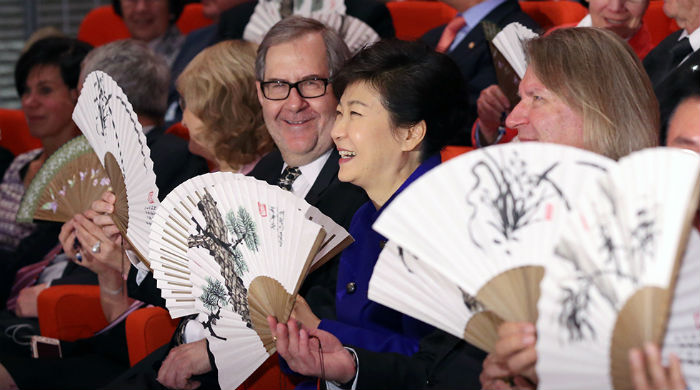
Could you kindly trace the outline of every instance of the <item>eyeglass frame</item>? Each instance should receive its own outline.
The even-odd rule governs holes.
[[[267,100],[278,101],[286,100],[289,96],[292,89],[296,89],[300,97],[308,99],[322,97],[327,93],[327,86],[331,83],[328,78],[314,77],[310,77],[298,81],[294,83],[282,80],[277,80],[265,81],[259,80],[260,88],[263,95]],[[305,96],[299,88],[299,84],[310,81],[323,81],[323,91],[320,95],[314,96]],[[269,98],[265,91],[265,86],[273,84],[284,84],[288,86],[288,88],[286,96],[282,98]]]

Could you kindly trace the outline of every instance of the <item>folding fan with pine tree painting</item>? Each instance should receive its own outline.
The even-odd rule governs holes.
[[[591,389],[632,389],[628,368],[628,352],[630,348],[641,347],[646,342],[662,343],[672,300],[676,275],[685,248],[693,217],[698,209],[698,193],[700,189],[700,156],[687,151],[667,148],[655,148],[634,153],[620,160],[618,165],[610,168],[608,174],[589,182],[575,206],[574,211],[562,226],[562,234],[542,284],[542,297],[538,306],[540,316],[538,321],[537,368],[541,389],[580,388],[582,384]],[[699,296],[696,286],[673,296],[673,302],[692,303],[697,309]],[[700,274],[683,275],[697,286]]]
[[[571,209],[572,200],[581,190],[584,178],[600,176],[614,161],[593,153],[560,145],[535,143],[511,143],[472,151],[440,165],[417,180],[391,203],[374,224],[374,229],[406,250],[471,296],[504,321],[536,321],[539,284],[544,272],[544,262],[557,240],[560,227],[559,222]]]
[[[145,256],[148,252],[148,238],[151,220],[158,206],[158,189],[155,183],[155,175],[149,149],[142,127],[126,96],[114,80],[104,72],[94,71],[87,76],[73,114],[73,119],[85,136],[105,169],[112,185],[112,190],[116,196],[116,203],[112,218],[122,234],[130,243],[141,262],[148,264]]]
[[[49,157],[35,176],[24,195],[17,214],[17,222],[30,222],[34,219],[61,222],[66,222],[76,214],[81,213],[90,207],[93,201],[99,199],[103,192],[111,190],[110,181],[98,159],[85,137],[79,136],[65,144]]]
[[[286,322],[291,312],[296,294],[304,278],[312,268],[319,266],[352,241],[347,231],[300,198],[278,187],[242,175],[220,172],[202,175],[184,182],[168,195],[154,217],[151,231],[149,259],[168,309],[173,317],[196,313],[206,330],[210,348],[216,360],[222,388],[235,388],[274,352],[274,343],[267,327],[266,316],[271,315]]]

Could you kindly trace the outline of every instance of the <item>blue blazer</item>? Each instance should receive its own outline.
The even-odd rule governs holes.
[[[411,317],[369,300],[367,296],[369,281],[375,265],[386,239],[371,228],[374,222],[395,197],[420,176],[440,163],[440,156],[433,156],[422,163],[392,196],[380,210],[376,210],[371,202],[365,203],[355,214],[350,226],[350,232],[356,241],[341,254],[337,279],[336,296],[336,320],[322,319],[319,328],[328,331],[338,337],[343,344],[354,346],[377,352],[395,352],[406,355],[410,355],[416,352],[421,338],[431,332],[434,328]]]

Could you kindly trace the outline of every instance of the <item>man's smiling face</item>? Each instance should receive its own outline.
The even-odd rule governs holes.
[[[333,94],[330,83],[324,95],[316,98],[302,98],[296,89],[292,89],[285,100],[269,100],[264,97],[258,81],[258,97],[263,109],[263,116],[268,130],[279,149],[285,161],[292,166],[301,166],[311,162],[329,150],[332,145],[330,133],[334,123],[337,101]],[[329,69],[325,44],[320,33],[310,33],[288,42],[272,46],[266,51],[264,81],[284,81],[293,83],[314,77],[329,79]]]

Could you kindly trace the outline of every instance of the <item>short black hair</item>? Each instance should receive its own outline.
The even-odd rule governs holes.
[[[168,0],[169,6],[169,12],[171,16],[169,21],[171,25],[175,23],[178,20],[182,13],[185,5],[185,0]],[[112,0],[112,4],[114,11],[118,16],[123,17],[121,5],[121,0]]]
[[[20,57],[16,64],[14,76],[16,89],[20,97],[25,93],[27,78],[31,70],[36,66],[51,65],[58,67],[63,81],[69,89],[76,89],[80,73],[81,62],[92,48],[92,46],[76,39],[64,37],[47,37],[36,42],[24,53]]]
[[[436,52],[422,42],[410,42],[390,39],[380,41],[360,51],[350,59],[332,81],[334,92],[338,100],[349,85],[359,82],[366,82],[379,93],[382,104],[389,113],[394,126],[401,127],[410,127],[424,120],[427,128],[421,147],[423,160],[439,152],[442,148],[455,139],[456,134],[463,134],[467,126],[467,91],[459,68],[448,56]]]

